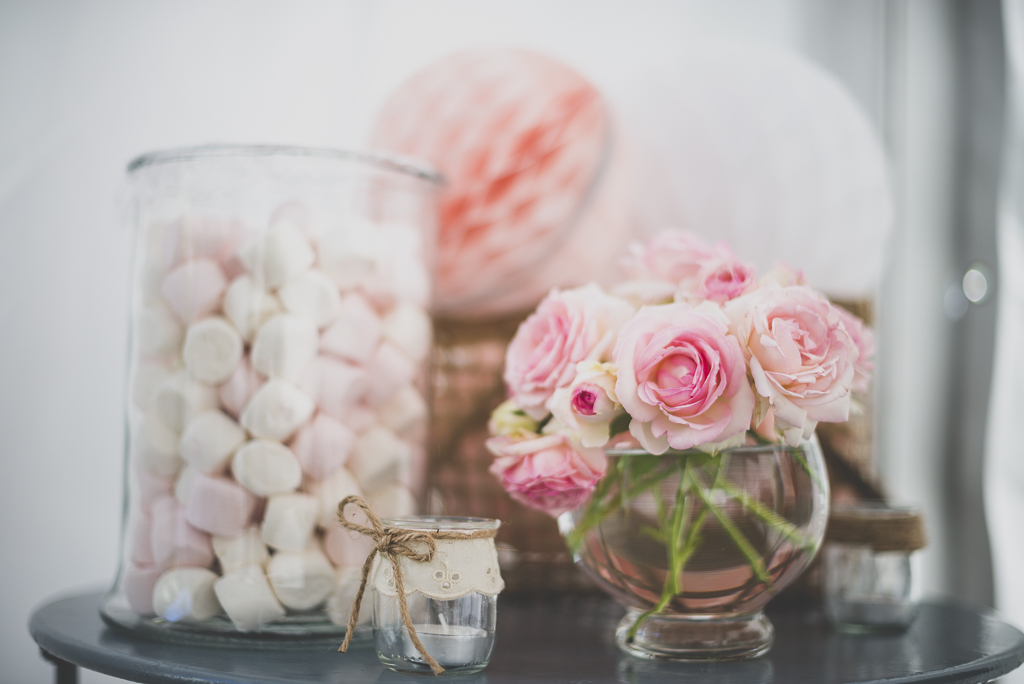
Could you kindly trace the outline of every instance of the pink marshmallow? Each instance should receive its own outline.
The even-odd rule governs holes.
[[[421,444],[410,443],[411,456],[408,462],[408,466],[400,470],[399,475],[398,482],[406,487],[413,492],[424,492],[426,484],[428,454],[425,448]]]
[[[224,260],[235,253],[243,240],[245,231],[244,226],[240,221],[209,217],[186,215],[168,226],[164,234],[164,265],[168,269],[182,262],[203,259],[214,261]]]
[[[122,585],[131,610],[141,616],[147,616],[155,614],[153,606],[153,593],[154,587],[161,574],[160,569],[152,565],[137,565],[132,563],[125,568]]]
[[[152,566],[155,562],[153,554],[151,537],[152,529],[152,517],[141,513],[134,515],[130,528],[129,543],[131,562],[140,565]]]
[[[352,566],[361,566],[365,561],[367,556],[373,548],[373,542],[366,537],[336,525],[325,532],[324,539],[324,551],[334,565],[339,567]]]
[[[359,435],[370,429],[377,422],[376,413],[362,404],[356,404],[349,408],[339,420],[351,429],[355,433]]]
[[[217,310],[227,286],[227,279],[217,263],[209,260],[197,260],[187,262],[170,272],[163,282],[162,293],[170,308],[186,323]]]
[[[303,472],[314,478],[322,478],[335,470],[346,462],[356,438],[355,434],[348,426],[323,413],[318,413],[313,421],[299,430],[291,446],[302,467]]]
[[[228,537],[238,536],[248,526],[257,502],[255,497],[234,481],[223,477],[214,477],[203,474],[197,474],[193,483],[185,514],[187,521],[196,528],[214,535]]]
[[[157,500],[172,493],[174,485],[174,478],[158,476],[143,468],[134,468],[135,490],[137,497],[137,502],[141,511],[147,515],[151,515],[153,503]]]
[[[359,400],[366,391],[368,378],[366,370],[327,356],[318,356],[305,375],[300,386],[316,403],[323,412],[340,421],[344,421],[344,416]]]
[[[370,379],[366,397],[368,403],[375,406],[387,402],[404,386],[412,381],[416,376],[418,370],[417,365],[406,356],[395,346],[389,342],[383,342],[368,367]]]
[[[358,364],[366,364],[372,357],[382,336],[383,324],[372,307],[360,294],[349,294],[343,298],[337,319],[321,335],[320,350]]]
[[[225,409],[235,418],[239,417],[248,401],[256,392],[265,380],[254,369],[249,358],[245,357],[225,383],[220,386],[219,391],[220,400]]]
[[[151,534],[154,561],[160,570],[165,570],[171,567],[188,566],[207,567],[212,564],[214,556],[210,537],[187,522],[184,509],[174,497],[168,496],[156,501],[153,506],[153,522]]]

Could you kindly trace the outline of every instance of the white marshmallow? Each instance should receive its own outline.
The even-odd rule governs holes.
[[[183,506],[187,506],[191,498],[192,491],[196,478],[200,473],[195,467],[187,466],[178,473],[173,490],[174,498]]]
[[[162,570],[172,567],[188,566],[205,568],[212,564],[214,557],[210,537],[188,523],[182,505],[173,497],[167,496],[153,503],[151,539],[155,564]]]
[[[277,207],[272,213],[268,223],[269,230],[275,230],[288,226],[297,230],[313,243],[317,242],[322,231],[320,227],[315,220],[313,213],[305,203],[297,200],[292,200]]]
[[[346,462],[357,436],[348,426],[323,413],[319,413],[312,421],[298,431],[291,447],[302,467],[304,473],[314,478],[323,478]]]
[[[188,322],[213,312],[219,308],[227,283],[225,275],[217,263],[209,260],[198,260],[184,263],[169,273],[163,282],[162,291],[165,301],[183,322]]]
[[[187,330],[183,352],[184,362],[191,376],[198,381],[208,385],[217,385],[227,380],[241,362],[244,346],[241,336],[227,320],[217,316],[202,319],[191,324]]]
[[[135,321],[135,339],[140,355],[147,358],[172,356],[178,354],[183,337],[184,330],[180,322],[173,312],[166,306],[162,304],[156,304],[143,307],[137,314]]]
[[[419,363],[426,359],[432,343],[432,322],[428,313],[422,308],[406,303],[399,303],[383,318],[383,335],[413,361]]]
[[[162,221],[152,221],[145,227],[139,247],[141,262],[138,272],[139,282],[143,302],[147,304],[163,304],[163,299],[161,289],[167,270],[164,264],[164,237],[169,224]]]
[[[221,613],[221,607],[213,590],[213,584],[217,577],[216,573],[204,568],[187,567],[168,570],[161,575],[153,589],[153,606],[155,613],[170,622],[201,622]]]
[[[352,290],[368,283],[374,278],[386,258],[385,252],[387,248],[376,236],[376,225],[354,225],[345,231],[331,231],[322,236],[319,243],[319,263],[322,270],[344,291]]]
[[[365,562],[366,558],[373,548],[373,542],[367,537],[338,526],[336,526],[325,531],[323,543],[325,551],[333,564],[339,567],[359,567]],[[364,518],[356,521],[364,525],[368,522]]]
[[[237,448],[246,441],[245,431],[233,420],[218,409],[198,414],[186,427],[179,444],[180,454],[189,464],[204,473],[212,473],[222,471]]]
[[[411,457],[408,466],[400,471],[398,482],[406,487],[412,492],[423,492],[426,488],[427,466],[428,457],[426,449],[420,443],[410,443]]]
[[[391,518],[398,517],[403,517],[415,515],[417,507],[415,498],[411,491],[401,484],[395,483],[386,486],[368,499],[372,509],[378,516]]]
[[[177,432],[182,432],[192,418],[202,412],[215,408],[219,402],[216,389],[195,381],[183,370],[170,377],[157,388],[153,403],[155,411],[170,428]]]
[[[381,423],[400,436],[407,436],[416,432],[425,424],[428,412],[427,404],[419,390],[413,385],[407,385],[400,390],[388,401],[379,407],[378,415]]]
[[[267,440],[257,439],[247,443],[237,451],[232,461],[232,472],[236,480],[250,491],[259,496],[266,496],[294,491],[301,484],[302,474],[300,464],[292,452],[285,446],[279,443]]]
[[[335,586],[326,604],[326,610],[330,620],[338,626],[347,626],[353,605],[361,580],[361,569],[357,567],[345,567],[336,569],[336,581]],[[373,611],[362,609],[356,625],[363,625],[370,620]]]
[[[348,295],[342,300],[337,318],[331,326],[325,330],[320,340],[320,350],[359,364],[367,364],[375,352],[382,335],[383,324],[371,305],[359,294],[353,293]]]
[[[222,573],[226,575],[240,570],[245,567],[250,566],[264,567],[269,559],[269,554],[266,546],[261,537],[259,527],[250,527],[238,535],[231,537],[214,536],[212,542],[213,549],[220,563]]]
[[[221,261],[238,246],[244,233],[244,227],[240,221],[206,216],[185,215],[167,226],[163,238],[163,247],[164,267],[169,268],[181,262],[202,259]]]
[[[269,378],[285,379],[294,382],[298,382],[316,357],[319,346],[319,335],[315,324],[306,318],[289,314],[280,314],[271,318],[262,325],[256,334],[251,353],[251,360],[255,369]]]
[[[336,581],[334,568],[315,542],[312,546],[300,552],[281,551],[275,554],[267,565],[267,576],[276,596],[285,607],[295,610],[308,610],[314,608],[324,602],[333,590]]]
[[[240,275],[232,281],[225,294],[223,305],[224,312],[246,342],[251,342],[256,332],[264,322],[282,311],[281,303],[276,296],[268,292],[249,275]]]
[[[161,574],[159,569],[151,565],[139,565],[130,562],[124,572],[123,585],[127,600],[132,611],[141,616],[149,616],[154,614],[153,603],[153,589]]]
[[[264,542],[278,551],[302,551],[307,547],[311,539],[319,513],[320,505],[317,499],[305,494],[281,494],[269,497],[261,529],[261,534]]]
[[[250,524],[257,502],[253,495],[233,480],[223,477],[214,477],[201,473],[196,475],[185,510],[186,520],[197,529],[219,536],[234,536],[240,534]]]
[[[314,322],[322,330],[338,318],[341,310],[341,299],[337,286],[320,271],[310,270],[280,288],[277,294],[286,310],[294,314],[308,318]]]
[[[320,509],[317,522],[319,526],[327,528],[340,526],[337,519],[337,511],[339,503],[348,496],[353,495],[362,496],[363,492],[359,484],[351,472],[347,468],[341,467],[322,480],[311,480],[308,486],[309,493],[317,498],[320,504]]]
[[[369,387],[366,394],[366,399],[369,404],[377,406],[388,401],[405,385],[409,384],[415,379],[419,369],[413,362],[389,342],[383,342],[378,349],[367,369],[370,375]]]
[[[173,494],[174,480],[168,476],[158,476],[143,468],[133,468],[134,491],[137,496],[136,502],[144,515],[151,515],[153,504],[159,499]]]
[[[131,394],[133,403],[139,408],[145,411],[150,409],[154,401],[157,391],[161,384],[169,378],[176,371],[167,365],[162,363],[142,361],[134,369]]]
[[[367,391],[369,379],[366,370],[343,361],[320,355],[314,362],[303,379],[301,386],[315,401],[322,411],[337,420],[344,421],[346,415]]]
[[[283,222],[279,222],[270,227],[265,234],[242,248],[239,253],[239,257],[256,280],[273,290],[277,289],[309,269],[315,259],[315,254],[307,239],[293,226]]]
[[[226,574],[214,582],[214,591],[219,602],[237,629],[244,632],[255,629],[262,625],[283,617],[287,612],[277,599],[262,569],[256,566],[248,566]]]
[[[311,417],[316,407],[313,400],[297,387],[281,380],[270,380],[257,390],[242,413],[241,424],[254,436],[281,441],[285,441],[304,423]]]
[[[250,399],[264,382],[263,378],[253,368],[247,356],[238,365],[226,382],[219,387],[219,394],[221,403],[228,412],[235,417],[239,416]]]
[[[151,535],[152,531],[152,517],[141,512],[132,514],[128,544],[132,563],[142,566],[153,566],[155,562],[152,551]]]
[[[357,404],[348,408],[343,415],[338,420],[346,425],[358,435],[363,434],[376,423],[376,412],[361,404]]]
[[[375,492],[391,482],[398,480],[409,465],[412,455],[411,446],[380,425],[372,428],[359,437],[349,459],[348,466],[366,492]]]
[[[182,464],[178,449],[179,434],[164,422],[156,411],[150,411],[144,415],[133,434],[133,458],[140,467],[155,475],[166,477],[175,476]]]

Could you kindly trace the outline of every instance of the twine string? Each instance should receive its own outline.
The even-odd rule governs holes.
[[[386,527],[363,498],[357,495],[349,495],[338,504],[337,517],[342,527],[370,538],[375,543],[362,566],[359,587],[352,607],[345,637],[339,651],[346,652],[350,644],[357,622],[371,567],[378,553],[392,564],[402,622],[408,632],[411,641],[436,676],[445,671],[435,658],[429,654],[416,633],[408,608],[405,593],[404,581],[399,559],[404,556],[414,562],[432,562],[436,549],[436,540],[456,540],[492,538],[497,534],[495,529],[460,532],[435,530],[425,531]],[[361,509],[371,526],[367,527],[345,519],[344,510],[351,503]],[[413,546],[418,543],[425,545],[426,551],[419,551]]]

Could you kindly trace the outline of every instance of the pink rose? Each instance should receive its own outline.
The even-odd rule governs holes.
[[[504,379],[515,402],[530,416],[539,421],[548,414],[545,404],[557,388],[573,382],[577,362],[590,359],[604,360],[614,345],[618,330],[634,311],[627,302],[604,293],[597,285],[591,285],[564,291],[553,290],[520,326],[507,351]]]
[[[613,364],[590,361],[584,361],[577,364],[575,377],[571,385],[557,389],[549,401],[548,406],[557,425],[569,438],[587,448],[604,447],[610,436],[610,422],[621,413],[621,406],[617,400],[615,390],[616,370]]]
[[[519,441],[509,437],[497,437],[487,440],[487,447],[496,457],[490,469],[513,499],[530,507],[544,511],[554,516],[577,507],[585,501],[605,472],[606,460],[601,449],[574,449],[564,435],[558,433]]]
[[[632,418],[630,431],[649,452],[663,454],[668,448],[683,449],[728,443],[735,438],[742,440],[751,420],[755,399],[748,382],[743,355],[736,339],[728,333],[728,320],[716,305],[707,302],[695,308],[685,303],[645,307],[622,329],[614,354],[617,373],[616,394],[619,401]]]
[[[875,349],[873,330],[864,325],[863,320],[840,306],[835,306],[845,329],[852,339],[858,351],[857,359],[854,365],[854,379],[851,387],[852,391],[862,393],[869,390],[871,376],[874,368],[873,357]]]
[[[733,321],[733,330],[749,360],[750,371],[757,394],[771,406],[777,430],[788,444],[796,446],[802,438],[809,438],[817,422],[840,422],[848,419],[851,387],[858,351],[851,337],[844,328],[839,311],[820,295],[807,287],[767,285],[747,296],[730,302],[727,311]],[[768,409],[759,404],[758,416]]]
[[[775,262],[771,268],[760,280],[761,285],[773,283],[783,287],[787,287],[793,285],[807,285],[803,271],[794,269],[784,262]]]
[[[727,244],[723,242],[710,246],[695,234],[679,230],[666,229],[653,236],[645,247],[641,248],[634,247],[632,257],[626,264],[627,273],[631,278],[639,280],[652,280],[671,283],[675,285],[686,285],[695,279],[703,266],[711,260],[736,258]]]
[[[736,259],[717,259],[706,263],[696,276],[696,287],[692,293],[695,298],[714,301],[721,304],[751,291],[756,287],[755,272],[754,268]]]

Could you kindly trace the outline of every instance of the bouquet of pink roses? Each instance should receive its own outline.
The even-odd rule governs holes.
[[[708,245],[692,234],[669,230],[656,235],[645,247],[635,245],[625,264],[629,279],[607,293],[594,284],[550,293],[520,328],[507,349],[505,375],[510,397],[491,414],[489,448],[496,458],[491,469],[514,499],[557,516],[586,502],[606,469],[605,447],[636,445],[652,454],[695,449],[711,454],[752,440],[796,445],[812,436],[816,423],[847,421],[853,391],[865,391],[872,369],[873,337],[862,321],[805,284],[802,274],[780,264],[760,278],[723,243]]]

